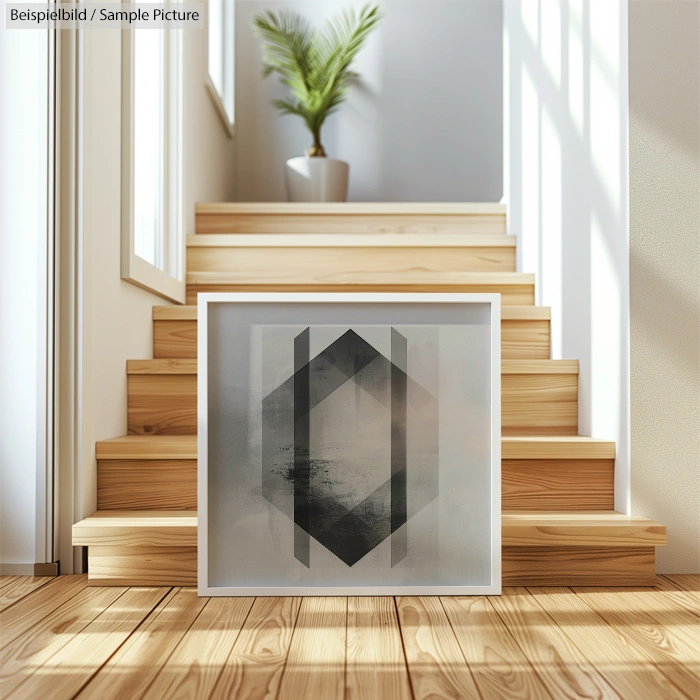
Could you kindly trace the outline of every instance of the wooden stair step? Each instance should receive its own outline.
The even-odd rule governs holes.
[[[502,440],[502,459],[539,460],[615,459],[615,442],[583,436],[504,436]],[[197,459],[197,435],[161,435],[147,436],[139,435],[127,435],[96,442],[96,459],[144,460]]]
[[[654,547],[665,544],[665,527],[650,520],[626,516],[612,511],[575,514],[546,512],[528,513],[504,513],[502,517],[503,569],[503,585],[654,585]],[[184,511],[98,512],[73,526],[73,545],[88,547],[89,573],[92,583],[103,585],[157,585],[188,585],[183,580],[191,582],[196,570],[197,513]]]
[[[501,351],[503,359],[548,359],[550,355],[550,319],[551,315],[549,307],[523,306],[501,306]],[[154,358],[197,358],[197,306],[181,306],[154,307],[153,316]]]
[[[576,436],[578,432],[578,377],[579,365],[577,360],[501,360],[501,413],[502,435],[507,436],[544,436],[561,435]]]
[[[560,374],[569,375],[578,375],[579,369],[579,360],[548,360],[502,360],[500,373],[510,375],[556,375]],[[127,374],[160,375],[182,374],[186,375],[197,374],[197,360],[191,358],[163,359],[127,360]]]
[[[665,544],[666,527],[641,516],[628,516],[616,511],[601,511],[574,513],[568,512],[508,512],[502,514],[502,546],[516,546],[529,547],[533,546],[552,547],[564,546],[573,547],[627,546],[631,547],[660,546]]]
[[[511,235],[489,235],[445,233],[419,234],[394,234],[390,233],[372,234],[336,234],[332,233],[318,234],[256,234],[234,233],[232,234],[196,234],[186,236],[186,248],[231,248],[235,249],[256,248],[272,249],[281,248],[286,250],[299,249],[364,249],[399,248],[418,249],[423,251],[444,248],[452,249],[487,248],[516,248],[516,237]]]
[[[588,459],[614,459],[616,454],[614,441],[576,435],[565,436],[503,436],[502,441],[502,459],[533,460],[565,460]]]
[[[529,273],[507,272],[477,272],[416,270],[398,271],[377,271],[307,272],[288,268],[283,271],[206,271],[188,270],[186,277],[187,287],[187,304],[195,303],[199,292],[275,292],[447,292],[500,293],[503,305],[534,305],[534,275]]]
[[[187,269],[202,272],[220,272],[243,274],[247,277],[267,277],[274,275],[284,280],[292,268],[296,275],[323,275],[325,280],[336,274],[348,274],[354,271],[388,274],[409,272],[416,270],[438,274],[459,271],[484,272],[516,272],[515,237],[505,235],[401,234],[199,234],[187,236]]]
[[[502,441],[502,508],[521,511],[556,510],[568,511],[609,510],[614,509],[614,474],[615,442],[581,436],[503,436]]]
[[[575,510],[612,509],[614,502],[614,443],[578,436],[533,438],[521,437],[502,437],[502,502],[504,508],[516,510],[541,510],[546,509]],[[197,506],[197,437],[174,435],[129,435],[97,443],[97,502],[99,510],[122,509],[194,510]]]
[[[655,581],[655,547],[665,545],[665,527],[648,519],[628,516],[612,511],[587,513],[508,512],[503,514],[502,575],[504,585],[531,586],[653,586]]]
[[[200,203],[195,206],[195,229],[198,234],[225,234],[240,233],[257,234],[272,233],[291,234],[418,233],[422,234],[443,232],[501,234],[506,233],[506,206],[498,203]]]
[[[642,516],[628,516],[616,511],[594,511],[577,513],[540,511],[528,513],[505,511],[502,515],[502,546],[507,547],[528,547],[532,546],[555,547],[566,545],[572,547],[623,546],[630,547],[663,546],[666,540],[666,527]],[[95,544],[115,544],[117,536],[121,545],[172,545],[189,546],[197,544],[197,511],[98,511],[73,526],[73,544],[87,546]]]
[[[503,360],[502,365],[502,434],[507,435],[576,435],[578,430],[578,362],[566,360]],[[175,359],[135,360],[127,362],[128,388],[128,428],[130,434],[195,434],[197,427],[197,363],[195,359]]]
[[[197,436],[159,435],[150,436],[134,435],[128,435],[96,442],[96,460],[162,460],[175,459],[180,460],[197,459]]]
[[[501,373],[511,375],[520,375],[543,374],[541,375],[555,374],[578,375],[579,369],[579,360],[561,360],[543,359],[541,360],[502,360],[501,365]]]
[[[118,546],[197,546],[197,511],[97,511],[92,515],[72,526],[73,546],[109,545]]]
[[[197,359],[150,359],[148,360],[127,360],[127,375],[139,374],[152,375],[197,375]]]
[[[505,305],[501,307],[501,316],[502,320],[536,321],[536,320],[547,321],[551,320],[551,308],[543,306],[509,306]],[[153,306],[153,320],[161,320],[196,321],[197,317],[198,309],[197,305],[187,305]]]

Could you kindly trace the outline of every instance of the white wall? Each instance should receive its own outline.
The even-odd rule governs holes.
[[[518,270],[536,273],[536,303],[552,306],[552,358],[579,359],[579,434],[615,440],[617,447],[615,504],[618,511],[629,512],[630,429],[629,424],[629,255],[628,210],[627,0],[504,0],[505,122],[505,176],[510,232],[518,236]]]
[[[0,534],[0,565],[5,573],[31,573],[34,563],[44,560],[34,546],[37,533],[37,469],[42,459],[40,452],[45,436],[40,424],[43,408],[37,400],[44,379],[41,375],[42,356],[39,320],[43,313],[44,298],[40,291],[44,283],[42,261],[47,246],[47,215],[46,204],[47,182],[47,35],[46,31],[7,31],[3,21],[0,25],[0,359]],[[28,570],[12,569],[13,565],[29,566]]]
[[[362,78],[338,113],[329,118],[322,135],[328,156],[347,160],[351,165],[349,200],[353,201],[500,201],[502,193],[502,0],[385,0],[380,3],[386,15],[355,63]],[[262,81],[260,43],[250,28],[251,15],[264,9],[282,7],[299,11],[316,24],[348,5],[362,6],[366,0],[288,0],[271,4],[268,0],[236,0],[236,142],[237,199],[241,201],[285,201],[284,161],[301,154],[312,144],[303,122],[296,116],[278,116],[269,100],[287,95],[274,76]]]
[[[634,0],[630,3],[629,31],[630,115],[630,193],[632,452],[632,511],[666,524],[668,545],[658,551],[658,571],[670,573],[698,573],[700,569],[700,4],[695,0],[680,1]]]
[[[83,207],[85,286],[83,301],[83,402],[81,496],[78,512],[84,518],[96,509],[96,480],[95,441],[125,434],[127,430],[127,395],[126,360],[152,357],[152,306],[169,302],[120,278],[120,242],[121,32],[117,31],[85,31],[84,59],[84,203]],[[183,30],[184,46],[184,208],[187,233],[194,233],[194,201],[233,200],[233,144],[221,123],[205,87],[207,75],[206,30]]]

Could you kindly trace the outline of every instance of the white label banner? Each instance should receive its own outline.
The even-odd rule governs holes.
[[[83,3],[64,3],[58,4],[36,3],[7,3],[6,8],[6,29],[74,29],[78,28],[97,29],[107,29],[146,28],[157,29],[174,28],[205,29],[207,25],[207,4],[203,2],[168,3],[107,3],[103,4]]]

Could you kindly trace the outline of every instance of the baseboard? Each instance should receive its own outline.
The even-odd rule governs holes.
[[[20,564],[2,563],[0,566],[0,575],[8,575],[12,576],[25,575],[34,575],[34,564]]]
[[[34,564],[34,576],[58,576],[60,573],[60,562],[55,562],[51,563]]]
[[[0,563],[0,575],[9,576],[18,576],[22,575],[35,576],[57,576],[59,573],[59,562],[53,563],[23,564]]]

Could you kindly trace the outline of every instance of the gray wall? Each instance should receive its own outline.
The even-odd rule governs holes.
[[[381,3],[385,16],[380,28],[370,38],[355,66],[363,77],[337,115],[330,117],[324,128],[323,139],[328,155],[351,162],[350,201],[499,201],[502,196],[502,0],[386,0]],[[282,2],[267,0],[239,0],[236,4],[236,178],[238,201],[285,201],[284,161],[300,154],[310,145],[310,138],[301,120],[294,116],[279,116],[268,101],[287,94],[275,77],[261,80],[260,41],[251,33],[250,20],[252,13],[283,6],[302,12],[315,24],[350,4],[361,6],[365,0],[293,0]]]
[[[700,571],[700,4],[695,0],[631,0],[629,7],[631,360],[632,509],[635,514],[648,516],[668,525],[668,546],[658,550],[658,571],[668,573],[696,573]]]

